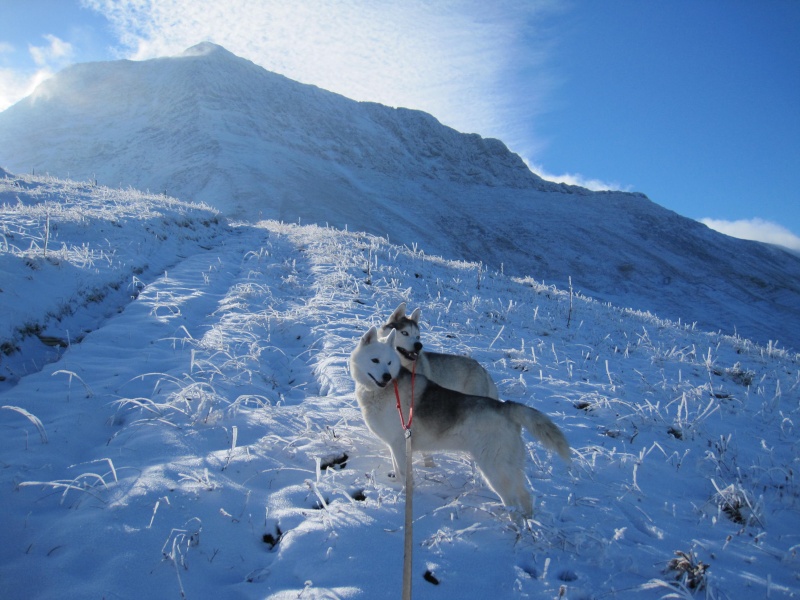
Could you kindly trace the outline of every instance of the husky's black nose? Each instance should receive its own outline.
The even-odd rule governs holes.
[[[387,372],[385,372],[382,377],[383,381],[386,383],[388,383],[391,379],[391,374]]]
[[[423,347],[423,344],[420,342],[415,342],[414,347],[414,351],[418,353],[419,352],[420,352]]]

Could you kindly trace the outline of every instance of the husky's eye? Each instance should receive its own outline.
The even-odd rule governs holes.
[[[379,359],[375,358],[373,358],[372,361],[373,363],[378,364],[380,362]]]
[[[406,331],[401,331],[401,334],[404,336],[408,337],[409,335],[410,334]]]

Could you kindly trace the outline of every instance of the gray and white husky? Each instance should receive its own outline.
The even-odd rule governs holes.
[[[406,315],[406,306],[404,302],[399,305],[380,329],[381,336],[386,337],[392,329],[397,331],[395,345],[401,356],[402,366],[409,370],[423,375],[443,387],[464,393],[498,399],[499,395],[496,385],[485,368],[472,358],[458,355],[428,352],[424,351],[420,338],[419,320],[421,313],[418,307],[409,316]]]
[[[489,486],[498,494],[506,507],[519,510],[526,517],[532,516],[532,502],[524,474],[525,448],[521,435],[521,427],[525,427],[547,448],[556,452],[566,461],[571,461],[569,444],[560,429],[545,415],[536,409],[511,401],[503,401],[483,396],[469,395],[443,387],[417,373],[413,382],[414,403],[411,441],[414,451],[461,451],[469,453]],[[392,329],[386,339],[381,339],[376,328],[372,327],[361,339],[350,357],[350,372],[356,384],[356,397],[368,428],[390,448],[394,470],[400,481],[405,481],[406,450],[404,431],[397,411],[396,384],[404,415],[408,418],[412,389],[412,374],[401,365],[400,356],[395,348],[397,331]]]

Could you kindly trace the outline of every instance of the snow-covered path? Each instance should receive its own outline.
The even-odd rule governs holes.
[[[530,281],[514,280],[469,263],[453,263],[364,234],[267,222],[237,227],[213,244],[200,244],[141,290],[135,300],[53,361],[0,394],[0,406],[23,408],[1,410],[0,483],[4,509],[0,522],[7,541],[0,546],[0,595],[4,598],[346,598],[394,598],[401,592],[403,494],[389,476],[388,451],[366,430],[354,399],[346,361],[359,336],[403,301],[422,307],[427,347],[471,354],[489,368],[504,398],[527,402],[548,413],[566,433],[576,454],[570,470],[530,440],[528,474],[535,496],[535,519],[523,524],[508,516],[465,456],[437,456],[435,468],[416,463],[414,597],[659,598],[671,592],[689,595],[701,582],[714,598],[789,597],[800,595],[800,490],[797,483],[798,357],[592,302]],[[680,577],[686,587],[668,585]]]

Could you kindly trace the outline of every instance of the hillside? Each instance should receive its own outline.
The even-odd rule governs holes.
[[[0,391],[0,496],[4,542],[0,547],[0,596],[7,598],[379,598],[400,596],[404,495],[388,474],[390,455],[363,425],[347,369],[347,357],[367,327],[382,322],[400,301],[421,307],[427,348],[470,354],[487,367],[504,397],[544,410],[563,429],[574,450],[570,469],[528,438],[527,474],[535,495],[534,519],[523,523],[506,512],[464,456],[436,455],[436,467],[416,462],[414,598],[785,598],[800,597],[798,446],[800,355],[595,301],[531,279],[511,276],[475,263],[450,261],[366,233],[270,221],[229,225],[209,208],[159,196],[45,178],[0,178],[2,205],[0,329],[4,334],[0,369],[6,378]],[[93,302],[96,290],[121,290]],[[44,300],[60,298],[58,312]]]
[[[200,44],[179,56],[138,62],[122,61],[73,65],[42,84],[33,94],[0,114],[0,166],[17,173],[44,173],[121,188],[131,187],[211,205],[230,217],[252,222],[263,219],[326,225],[388,237],[393,242],[452,259],[482,262],[486,267],[567,287],[569,280],[586,295],[732,335],[740,334],[764,344],[776,341],[789,348],[800,348],[800,259],[777,248],[730,238],[667,210],[638,193],[598,192],[543,181],[499,141],[454,131],[423,112],[354,101],[271,73],[212,44]]]

